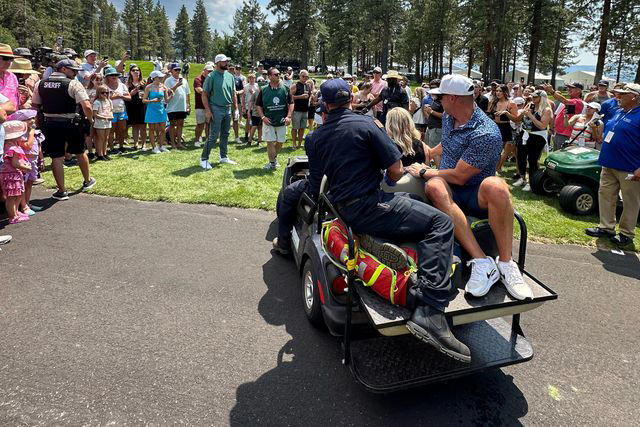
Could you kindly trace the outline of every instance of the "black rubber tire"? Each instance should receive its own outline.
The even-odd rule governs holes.
[[[307,259],[303,268],[301,280],[301,293],[303,309],[308,320],[313,326],[319,329],[324,329],[325,325],[321,307],[321,301],[318,287],[318,283],[312,264],[311,260]],[[308,280],[311,281],[312,292],[308,295],[307,285],[309,285]],[[310,302],[308,298],[310,295]]]
[[[556,193],[553,189],[553,181],[545,171],[544,169],[540,169],[536,171],[530,177],[530,181],[529,181],[532,192],[538,195],[546,196],[550,196]]]
[[[597,210],[598,206],[597,196],[592,189],[584,185],[576,184],[571,185],[567,185],[560,190],[559,201],[562,209],[570,213],[580,215],[589,215],[593,213]]]

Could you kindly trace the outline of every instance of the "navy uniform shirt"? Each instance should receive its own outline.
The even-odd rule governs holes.
[[[371,117],[356,114],[348,109],[340,109],[329,112],[328,119],[321,127],[314,131],[310,140],[304,143],[310,160],[310,189],[314,192],[314,186],[318,187],[323,175],[328,175],[327,188],[332,203],[343,202],[367,195],[378,189],[383,176],[382,172],[401,158],[400,151],[387,135],[385,131],[376,125]],[[318,163],[316,168],[314,161]]]

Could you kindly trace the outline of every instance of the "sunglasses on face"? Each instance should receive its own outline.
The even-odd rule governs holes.
[[[102,94],[108,94],[108,92],[106,91],[102,91],[97,93],[101,95]]]
[[[280,73],[272,73],[272,76],[280,76]]]

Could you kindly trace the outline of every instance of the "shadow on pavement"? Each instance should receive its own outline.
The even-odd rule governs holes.
[[[609,250],[599,249],[591,254],[601,262],[603,267],[608,271],[613,273],[640,280],[640,260],[637,254],[632,252],[626,251],[621,255],[614,253]]]
[[[277,366],[252,382],[240,385],[236,392],[236,404],[230,414],[230,425],[248,425],[256,423],[271,425],[338,424],[375,425],[440,424],[520,424],[519,419],[528,413],[528,402],[511,377],[499,370],[495,370],[449,382],[432,385],[419,389],[387,395],[378,395],[367,392],[353,378],[348,367],[342,365],[339,340],[326,332],[315,329],[307,321],[303,311],[299,274],[293,262],[274,254],[263,266],[263,278],[268,290],[259,302],[258,311],[270,325],[285,327],[291,338],[273,357]],[[268,229],[267,240],[274,232],[275,220]]]

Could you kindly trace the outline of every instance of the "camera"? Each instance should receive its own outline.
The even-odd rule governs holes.
[[[53,60],[54,54],[52,48],[44,46],[33,49],[33,67],[37,70],[41,66],[46,67],[50,65]]]
[[[532,112],[535,111],[535,106],[534,104],[530,104],[530,105],[529,107]]]

